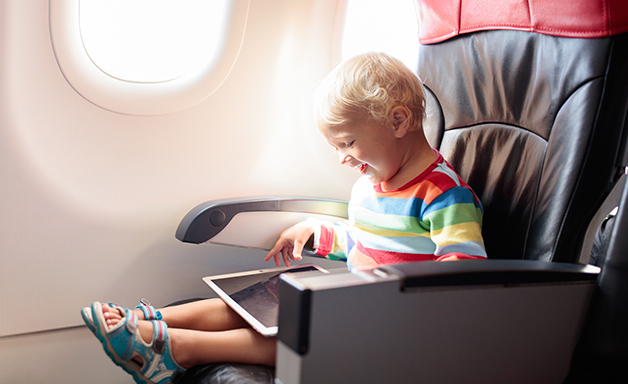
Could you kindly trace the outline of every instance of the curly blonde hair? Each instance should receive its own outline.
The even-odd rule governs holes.
[[[404,106],[410,110],[411,114],[410,118],[411,130],[421,129],[425,113],[425,99],[423,86],[416,74],[412,71],[399,60],[384,53],[366,53],[354,57],[342,63],[332,70],[317,90],[315,98],[315,106],[319,127],[332,127],[361,118],[371,118],[382,123],[387,121],[390,110],[396,106]]]

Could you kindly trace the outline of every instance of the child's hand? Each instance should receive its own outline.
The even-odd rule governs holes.
[[[302,259],[302,251],[311,236],[315,233],[314,224],[307,222],[301,222],[283,231],[273,247],[263,260],[268,261],[273,257],[277,266],[281,266],[281,259],[283,259],[286,266],[290,266],[290,259],[297,261]]]

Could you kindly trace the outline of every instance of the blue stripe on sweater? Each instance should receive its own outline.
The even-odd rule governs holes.
[[[362,231],[359,231],[358,237],[360,238],[360,242],[364,247],[372,249],[383,250],[391,252],[396,252],[414,254],[433,254],[436,250],[436,246],[432,240],[428,237],[413,236],[409,237],[400,236],[390,237],[381,236]]]
[[[478,203],[473,193],[467,187],[454,187],[445,192],[438,197],[429,205],[419,198],[401,199],[382,197],[370,197],[363,199],[355,204],[376,214],[397,215],[407,216],[410,211],[414,217],[421,217],[421,212],[424,215],[457,204],[473,204],[477,207],[479,207]]]
[[[423,213],[425,215],[458,204],[473,204],[476,208],[480,208],[479,204],[472,191],[465,187],[454,187],[445,192],[432,201],[432,202]]]

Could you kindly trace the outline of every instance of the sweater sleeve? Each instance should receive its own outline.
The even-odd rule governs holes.
[[[437,261],[452,256],[456,256],[460,259],[486,259],[486,253],[481,232],[482,214],[482,208],[471,190],[463,186],[459,186],[446,191],[431,203],[422,220],[429,222],[430,236],[436,247],[434,254]]]
[[[307,219],[311,222],[316,223],[314,237],[313,250],[316,256],[320,256],[332,260],[346,261],[349,253],[356,244],[352,235],[350,226],[347,220],[344,220],[334,223],[313,219]]]

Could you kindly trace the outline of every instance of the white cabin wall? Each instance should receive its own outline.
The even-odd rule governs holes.
[[[330,45],[336,1],[253,0],[241,52],[228,78],[217,91],[197,105],[179,112],[156,116],[123,115],[103,109],[80,96],[65,79],[52,51],[47,0],[4,0],[0,2],[0,207],[0,337],[0,355],[8,352],[1,346],[14,344],[20,335],[83,325],[78,310],[96,300],[110,300],[132,307],[142,296],[159,306],[181,298],[210,295],[201,276],[271,265],[261,262],[262,253],[206,244],[198,246],[181,243],[173,237],[178,224],[189,209],[206,200],[230,197],[266,195],[297,195],[347,199],[356,174],[339,166],[335,154],[319,136],[313,124],[309,100],[317,82],[331,69]],[[8,372],[4,360],[0,358],[0,372]]]

